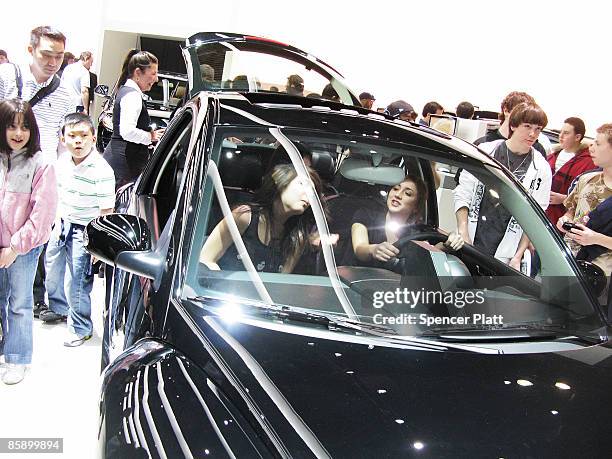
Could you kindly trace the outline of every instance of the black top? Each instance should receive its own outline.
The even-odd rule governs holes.
[[[273,241],[270,245],[266,245],[259,239],[258,232],[258,227],[262,210],[254,206],[250,206],[251,214],[250,222],[242,237],[248,253],[257,271],[262,272],[281,272],[283,267],[284,257],[280,248],[280,241]],[[234,243],[225,253],[218,262],[219,267],[223,270],[240,271],[244,271],[245,267]]]
[[[111,139],[104,153],[104,157],[113,169],[117,188],[126,183],[136,180],[144,168],[148,160],[149,154],[149,150],[147,145],[130,142],[122,138],[120,134],[121,99],[127,94],[137,90],[124,85],[118,91],[115,99],[113,111],[113,131]],[[150,131],[150,118],[144,100],[142,100],[142,108],[136,126],[139,130]]]
[[[479,144],[498,140],[507,140],[507,138],[502,135],[499,129],[488,131],[486,135],[478,139],[473,142],[474,145],[481,145]],[[542,154],[545,159],[547,155],[546,151],[539,141],[535,140],[537,141],[533,144],[533,148],[534,148]]]
[[[500,243],[506,232],[507,227],[512,215],[500,202],[499,199],[492,196],[485,186],[478,216],[479,219],[474,238],[474,244],[489,255],[494,256]],[[526,174],[529,167],[533,160],[533,150],[526,155],[520,155],[516,154],[507,148],[506,143],[503,142],[494,150],[493,157],[507,167],[520,182]]]

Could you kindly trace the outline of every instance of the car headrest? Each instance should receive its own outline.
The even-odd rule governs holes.
[[[333,178],[334,172],[334,160],[331,154],[325,151],[310,151],[306,146],[301,143],[296,142],[294,144],[303,158],[310,157],[311,159],[311,168],[317,172],[322,179],[327,180]],[[268,165],[268,170],[279,164],[290,164],[291,162],[289,156],[283,146],[279,146],[273,154]]]
[[[361,182],[391,186],[398,184],[405,178],[405,171],[399,166],[387,164],[381,164],[376,167],[373,166],[371,161],[365,159],[348,157],[342,163],[340,167],[340,174],[347,179]]]
[[[322,179],[327,180],[333,179],[335,166],[333,157],[329,152],[325,151],[311,151],[311,166],[319,175]]]
[[[221,154],[219,172],[224,186],[237,188],[245,190],[254,191],[261,187],[264,170],[261,160],[256,151],[242,149],[238,149],[234,148],[223,148]]]

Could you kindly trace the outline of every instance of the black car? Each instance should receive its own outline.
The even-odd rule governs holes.
[[[112,309],[105,317],[106,357],[123,349],[103,370],[99,438],[102,457],[511,457],[606,457],[612,448],[606,416],[612,397],[606,383],[612,376],[612,351],[607,320],[594,289],[538,205],[504,167],[465,141],[350,105],[284,93],[206,90],[191,80],[199,63],[219,57],[215,71],[223,71],[247,42],[266,58],[277,55],[329,79],[341,97],[351,96],[335,72],[289,48],[259,38],[193,36],[184,50],[190,61],[191,100],[176,113],[133,192],[127,213],[100,217],[87,226],[87,248],[93,255],[115,266]],[[468,243],[458,252],[443,251],[434,245],[448,237],[440,226],[432,161],[462,168],[481,180],[497,204],[504,207],[529,236],[542,261],[538,274],[524,275]],[[263,177],[291,163],[314,218],[309,237],[289,274],[252,261],[231,212],[260,201]],[[359,263],[351,245],[352,226],[359,211],[385,215],[388,192],[409,173],[426,185],[419,230],[396,242],[401,254],[387,263]],[[234,268],[217,270],[207,262],[208,244],[221,221],[231,229],[227,245]],[[208,52],[212,43],[223,55]],[[318,194],[313,176],[323,183]],[[123,334],[123,343],[110,339]]]
[[[161,72],[158,75],[158,81],[146,95],[145,103],[151,120],[151,129],[165,128],[172,114],[181,102],[184,97],[187,90],[187,76],[175,73]],[[102,153],[110,141],[113,130],[113,112],[116,93],[118,89],[116,83],[112,90],[109,94],[109,88],[105,85],[98,85],[95,89],[95,93],[105,98],[101,113],[98,117],[96,148]]]

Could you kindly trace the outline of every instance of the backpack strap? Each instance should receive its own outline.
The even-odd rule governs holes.
[[[60,85],[60,78],[56,75],[54,75],[52,80],[49,85],[40,89],[30,100],[29,103],[32,107],[42,100],[42,99],[46,97],[55,91]]]
[[[19,68],[16,64],[12,63],[14,67],[15,75],[15,81],[19,98],[23,97],[22,96],[22,92],[23,84],[21,72]]]

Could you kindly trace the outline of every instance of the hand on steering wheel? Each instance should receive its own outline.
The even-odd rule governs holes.
[[[431,244],[434,245],[439,242],[443,242],[448,247],[454,250],[458,250],[463,247],[464,242],[462,238],[455,233],[454,236],[450,235],[448,236],[435,231],[428,231],[424,232],[416,233],[402,238],[393,244],[394,247],[397,251],[397,255],[385,262],[387,268],[395,272],[400,264],[400,257],[396,257],[401,254],[403,248],[412,241],[421,240],[427,241]],[[456,249],[453,247],[459,247]]]
[[[454,251],[458,251],[459,250],[464,246],[465,242],[463,238],[457,232],[453,232],[448,235],[448,237],[444,243],[443,242],[444,246]]]

